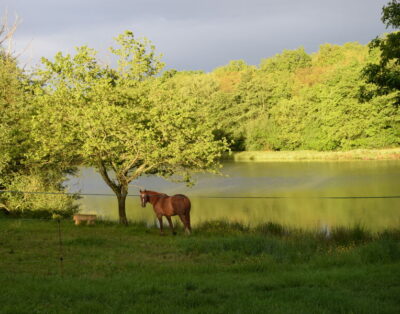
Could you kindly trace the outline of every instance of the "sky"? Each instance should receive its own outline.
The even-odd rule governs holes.
[[[167,69],[210,71],[231,61],[241,59],[249,64],[258,65],[262,59],[276,55],[286,49],[295,49],[302,46],[309,54],[318,51],[320,45],[327,43],[342,45],[347,42],[358,42],[366,45],[370,40],[387,31],[380,19],[382,6],[390,0],[144,0],[0,0],[0,12],[3,17],[7,11],[10,23],[16,15],[22,20],[13,39],[15,52],[20,55],[19,60],[25,66],[33,66],[39,63],[41,57],[51,58],[59,51],[66,53],[73,53],[76,46],[86,45],[100,52],[100,58],[109,59],[108,47],[113,46],[113,38],[127,29],[133,31],[136,37],[148,37],[156,47],[156,51],[162,54]]]

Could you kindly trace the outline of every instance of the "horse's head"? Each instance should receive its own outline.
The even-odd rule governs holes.
[[[146,190],[140,190],[140,195],[141,205],[142,207],[146,207],[147,202],[149,202],[149,196],[146,192]]]

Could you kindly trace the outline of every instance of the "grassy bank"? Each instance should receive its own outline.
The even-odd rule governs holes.
[[[360,227],[333,229],[329,235],[319,232],[306,232],[299,230],[288,230],[281,226],[270,223],[251,229],[240,224],[231,224],[224,222],[205,223],[197,228],[190,237],[184,236],[181,229],[176,237],[171,235],[159,236],[157,228],[148,228],[143,224],[131,224],[128,228],[106,222],[92,226],[75,226],[69,221],[61,221],[62,247],[60,252],[57,221],[0,219],[0,313],[242,313],[395,313],[400,306],[400,243],[400,230],[387,231],[379,234],[372,234]],[[63,269],[60,268],[60,254],[63,256]]]
[[[400,160],[400,148],[391,148],[389,149],[381,149],[367,150],[363,149],[347,151],[322,152],[316,151],[253,151],[235,152],[231,155],[226,157],[227,160],[240,161],[246,162],[253,161],[267,162],[294,161],[339,161],[362,160]]]

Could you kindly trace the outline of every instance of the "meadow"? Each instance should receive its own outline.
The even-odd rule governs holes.
[[[400,229],[394,229],[372,234],[361,226],[333,228],[328,234],[320,230],[309,231],[290,229],[276,223],[268,223],[252,228],[242,224],[222,221],[206,222],[197,226],[191,236],[185,236],[182,229],[178,227],[178,235],[173,236],[168,232],[162,237],[156,228],[142,223],[132,223],[127,227],[108,222],[99,222],[93,226],[75,226],[69,219],[61,220],[60,226],[56,220],[1,218],[0,226],[0,313],[239,313],[396,313],[400,307]],[[59,225],[61,229],[61,247],[59,235]]]

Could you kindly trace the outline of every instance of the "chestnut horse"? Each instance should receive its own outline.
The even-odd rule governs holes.
[[[190,234],[191,232],[190,216],[191,204],[189,198],[184,195],[180,194],[169,196],[166,194],[153,191],[140,190],[140,196],[142,208],[146,206],[147,202],[152,203],[154,211],[159,221],[160,229],[160,233],[163,234],[163,225],[162,218],[164,215],[167,219],[173,234],[176,234],[171,218],[171,216],[179,215],[180,218],[184,226],[186,233]]]

